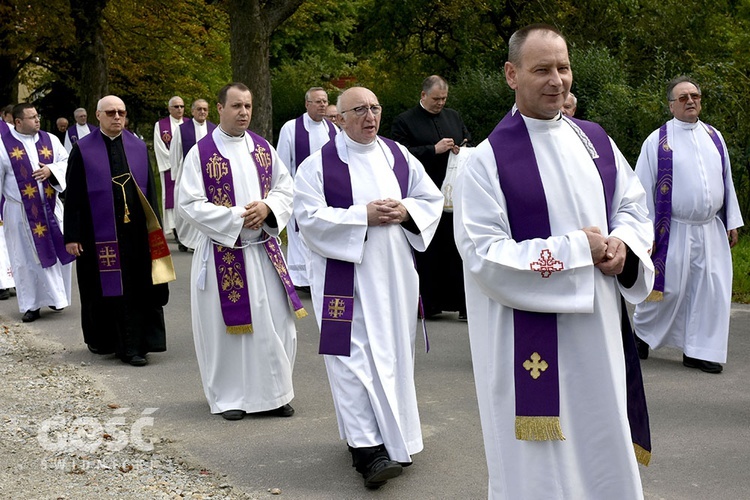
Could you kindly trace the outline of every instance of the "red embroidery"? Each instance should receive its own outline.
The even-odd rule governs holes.
[[[545,249],[540,252],[540,260],[530,263],[530,269],[541,273],[542,278],[549,278],[553,272],[562,271],[564,268],[563,262],[553,258],[549,249]]]

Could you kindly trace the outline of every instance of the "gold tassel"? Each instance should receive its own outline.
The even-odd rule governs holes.
[[[124,223],[129,223],[130,221],[129,215],[130,213],[127,203],[125,203],[124,208],[124,220],[123,218]]]
[[[647,467],[650,463],[651,457],[651,453],[643,448],[639,444],[633,443],[635,453],[637,462]]]
[[[240,334],[253,333],[253,328],[251,324],[245,325],[227,326],[226,330],[228,334]]]
[[[562,430],[560,426],[559,417],[542,417],[516,416],[515,423],[515,427],[516,439],[520,440],[531,441],[565,440]]]
[[[300,309],[295,311],[296,317],[298,319],[300,319],[306,317],[308,314],[304,308],[300,308]]]
[[[663,292],[656,290],[652,290],[652,291],[646,299],[647,302],[658,302],[663,300]]]

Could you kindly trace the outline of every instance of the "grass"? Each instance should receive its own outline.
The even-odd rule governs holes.
[[[732,250],[733,266],[733,281],[732,302],[745,303],[750,303],[750,236],[740,231],[740,235],[738,243]]]

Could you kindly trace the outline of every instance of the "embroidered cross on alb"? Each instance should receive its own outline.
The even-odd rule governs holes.
[[[564,268],[563,262],[555,259],[548,248],[541,251],[539,260],[530,263],[530,269],[541,273],[542,278],[549,278],[553,272],[562,271]]]

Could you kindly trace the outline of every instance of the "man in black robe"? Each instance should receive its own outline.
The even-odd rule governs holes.
[[[76,267],[81,303],[81,316],[84,341],[95,354],[115,354],[125,362],[135,366],[147,365],[146,353],[166,351],[163,305],[169,300],[167,284],[154,285],[152,279],[152,260],[146,214],[138,192],[137,182],[151,207],[158,206],[153,175],[148,160],[145,143],[131,134],[122,135],[126,112],[124,102],[116,96],[106,96],[99,101],[96,112],[101,128],[78,141],[71,151],[67,174],[68,189],[65,204],[64,227],[66,250],[77,257]],[[119,280],[108,282],[110,273],[100,272],[102,252],[101,226],[111,225],[116,237],[116,250],[119,254]],[[92,187],[98,182],[104,187],[111,186],[112,194],[104,192],[104,199],[111,199],[114,209],[112,218],[101,214],[109,203],[91,203],[97,192]],[[97,173],[100,181],[95,181],[91,173]]]
[[[445,108],[448,92],[448,84],[441,76],[433,75],[424,80],[419,104],[396,117],[392,125],[392,138],[404,145],[421,162],[436,185],[440,188],[445,177],[449,155],[458,152],[459,148],[468,144],[472,139],[457,110]],[[466,314],[462,262],[453,238],[453,214],[444,211],[432,243],[424,253],[416,253],[417,268],[420,279],[420,290],[426,318],[444,311],[459,311],[459,319],[466,319]]]

